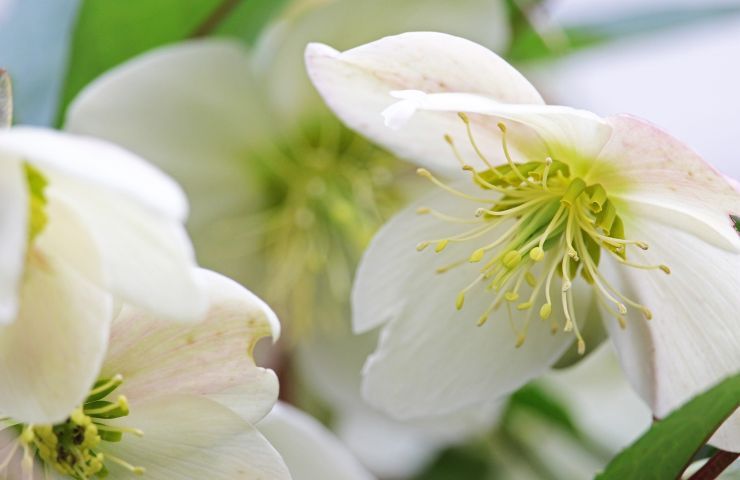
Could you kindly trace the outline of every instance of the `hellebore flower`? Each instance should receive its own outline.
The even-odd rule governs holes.
[[[69,108],[64,128],[117,142],[155,162],[184,186],[193,208],[188,224],[201,264],[224,273],[251,287],[279,313],[284,329],[282,347],[297,355],[292,365],[324,364],[337,369],[347,366],[330,391],[341,390],[336,396],[320,388],[315,390],[338,410],[336,429],[343,432],[345,423],[360,425],[354,418],[376,418],[380,415],[361,402],[358,388],[361,362],[371,351],[375,339],[354,339],[350,334],[349,298],[352,275],[362,252],[376,230],[409,196],[414,170],[348,129],[328,111],[310,83],[301,62],[307,41],[319,40],[348,47],[386,35],[413,29],[442,29],[467,35],[494,49],[504,48],[509,33],[502,1],[473,0],[460,4],[443,0],[334,0],[299,9],[296,3],[267,28],[252,50],[228,41],[196,41],[158,49],[137,58],[105,74],[82,91]],[[433,451],[418,446],[446,444],[448,428],[430,429],[398,425],[398,443],[418,452],[416,463],[398,447],[390,452],[366,435],[354,435],[355,451],[375,473],[401,478],[426,461]]]
[[[439,33],[410,33],[389,37],[341,53],[323,44],[310,44],[306,53],[309,75],[327,103],[348,125],[396,153],[421,165],[419,172],[440,188],[394,217],[373,240],[360,265],[353,290],[354,328],[359,333],[383,325],[379,345],[365,365],[363,390],[367,400],[403,419],[462,409],[513,391],[551,366],[572,346],[583,355],[589,333],[604,323],[631,384],[659,418],[740,367],[740,329],[736,320],[740,305],[740,240],[729,216],[740,211],[740,194],[726,179],[686,146],[645,121],[623,115],[601,118],[589,112],[545,104],[535,89],[513,68],[489,50],[470,41]],[[713,438],[718,447],[740,450],[740,414],[733,415]],[[434,174],[454,175],[449,182]]]
[[[0,436],[0,474],[12,478],[72,478],[79,480],[98,478],[120,479],[143,474],[146,479],[289,479],[290,475],[280,456],[254,426],[269,412],[277,400],[278,382],[274,372],[255,366],[251,350],[260,338],[279,335],[279,324],[275,315],[261,300],[235,282],[209,271],[201,270],[212,303],[204,321],[193,324],[177,323],[126,304],[111,326],[110,345],[96,381],[81,404],[68,412],[66,419],[51,424],[19,422],[9,417],[2,418]]]
[[[183,226],[188,204],[177,184],[136,156],[107,142],[38,128],[12,127],[0,129],[0,385],[0,411],[20,421],[43,423],[61,421],[85,396],[99,369],[105,353],[110,325],[116,310],[115,301],[124,301],[168,318],[184,320],[198,320],[208,307],[204,289],[197,277],[192,249]],[[9,102],[1,111],[11,112]]]

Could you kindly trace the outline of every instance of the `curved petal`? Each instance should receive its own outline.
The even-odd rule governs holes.
[[[475,323],[492,302],[495,294],[484,289],[480,281],[467,292],[464,309],[458,312],[455,307],[457,295],[479,275],[479,267],[466,261],[472,251],[487,242],[486,238],[478,239],[475,245],[451,245],[439,253],[413,251],[414,244],[431,238],[420,236],[426,233],[433,238],[443,238],[453,232],[460,232],[460,224],[449,224],[426,215],[414,217],[408,208],[387,225],[373,243],[360,267],[354,293],[354,314],[358,317],[356,328],[378,325],[377,317],[389,321],[382,331],[378,348],[365,364],[363,394],[370,403],[398,418],[409,418],[450,413],[471,405],[493,400],[517,388],[549,367],[572,343],[573,335],[561,333],[551,336],[549,326],[534,318],[523,345],[516,349],[517,334],[512,331],[504,307],[495,312],[484,326],[476,328]],[[591,291],[581,282],[575,282],[576,311],[586,313]],[[443,209],[443,213],[472,217],[470,202],[462,209]],[[526,314],[517,311],[514,318],[519,333],[524,327]],[[458,262],[464,262],[442,274],[435,274],[435,267]],[[562,321],[560,307],[553,304],[553,318]],[[585,315],[578,314],[579,324],[588,321]],[[494,229],[488,234],[495,239],[498,234]],[[443,193],[438,198],[452,198]]]
[[[197,273],[193,251],[186,232],[180,222],[153,212],[112,192],[99,188],[60,181],[49,185],[49,196],[64,201],[79,215],[93,238],[102,258],[104,275],[101,284],[123,300],[157,314],[180,320],[196,320],[201,318],[208,306],[204,287]]]
[[[242,206],[248,197],[244,166],[250,144],[269,136],[274,123],[262,109],[263,96],[250,71],[250,59],[247,51],[235,42],[209,40],[191,42],[158,49],[124,64],[100,77],[81,92],[69,108],[65,126],[67,130],[107,139],[124,146],[152,161],[182,184],[192,202],[191,225],[201,226]]]
[[[669,223],[723,247],[740,251],[740,239],[729,218],[730,214],[740,214],[740,192],[720,173],[687,146],[660,129],[642,120],[624,114],[607,119],[614,129],[613,137],[602,153],[603,163],[612,164],[619,175],[606,175],[602,182],[610,195],[615,194],[631,205],[630,207],[641,214],[652,214],[653,220]]]
[[[195,324],[175,324],[130,306],[125,306],[113,325],[110,346],[103,370],[104,376],[123,375],[124,382],[121,388],[133,404],[154,397],[169,394],[196,393],[202,395],[213,395],[228,406],[239,403],[238,412],[248,421],[255,422],[268,413],[277,399],[278,385],[274,372],[256,366],[252,357],[252,349],[258,340],[268,335],[279,336],[279,326],[273,312],[261,300],[235,282],[213,272],[202,270],[212,305],[206,319]]]
[[[0,151],[11,152],[38,168],[53,182],[57,176],[66,177],[119,192],[124,196],[142,203],[146,208],[155,210],[166,216],[182,221],[187,216],[187,201],[182,191],[175,182],[139,157],[113,144],[95,139],[46,129],[30,127],[16,127],[6,130],[0,130]]]
[[[345,447],[322,425],[315,419],[287,404],[278,403],[266,418],[256,426],[259,430],[283,457],[292,475],[293,480],[369,480],[373,478],[369,473],[365,471]]]
[[[143,437],[125,435],[120,443],[104,443],[103,454],[109,453],[145,470],[145,478],[156,480],[187,480],[195,478],[219,480],[291,479],[288,470],[280,456],[264,437],[252,426],[225,407],[208,399],[192,395],[168,395],[145,401],[132,407],[130,415],[119,420],[127,426],[138,428],[144,432]],[[130,478],[130,472],[110,461],[106,463],[112,478]]]
[[[509,35],[508,18],[503,1],[497,0],[469,0],[463,3],[440,0],[344,0],[325,2],[314,2],[308,9],[305,1],[301,6],[290,9],[278,22],[274,22],[261,36],[256,46],[257,67],[267,85],[272,103],[288,122],[295,119],[296,113],[300,114],[314,107],[318,98],[311,87],[302,64],[302,58],[306,45],[310,42],[322,42],[341,50],[347,49],[390,35],[413,31],[442,31],[456,35],[462,35],[495,51],[501,51],[505,48]]]
[[[0,381],[5,387],[0,390],[0,411],[18,421],[34,423],[54,423],[62,421],[87,395],[90,387],[97,377],[106,349],[113,305],[111,297],[84,278],[70,266],[56,259],[53,251],[34,251],[29,258],[21,290],[21,302],[19,316],[12,325],[0,328]],[[82,228],[65,230],[67,234],[76,232],[77,247],[93,257],[96,251]],[[73,218],[50,217],[50,222],[42,236],[55,236],[55,222],[74,222]]]
[[[388,92],[396,90],[419,90],[431,93],[440,92],[466,92],[488,96],[500,102],[513,103],[542,104],[542,99],[533,87],[511,66],[491,51],[477,44],[461,38],[441,33],[415,32],[388,37],[341,53],[328,46],[320,44],[309,44],[306,50],[306,62],[310,78],[328,105],[349,126],[402,157],[433,168],[451,170],[458,166],[443,135],[450,134],[456,139],[462,155],[473,163],[476,157],[474,151],[466,140],[464,124],[457,116],[445,113],[431,113],[417,116],[403,131],[390,130],[383,123],[381,112],[394,102]],[[478,133],[476,139],[483,152],[501,152],[500,134],[495,121],[486,122],[471,118]]]
[[[0,280],[0,325],[10,323],[18,313],[18,284],[24,268],[26,246],[28,235],[28,192],[21,162],[17,159],[10,157],[6,157],[6,153],[0,151],[0,219]]]
[[[715,247],[684,231],[652,222],[635,220],[626,225],[629,235],[648,242],[652,247],[638,257],[639,262],[651,264],[666,263],[671,269],[671,275],[617,266],[613,268],[622,280],[624,293],[651,309],[653,318],[649,322],[634,312],[628,317],[626,332],[615,327],[615,321],[607,322],[611,337],[617,348],[622,365],[631,383],[652,408],[656,416],[662,417],[728,375],[736,373],[740,362],[740,330],[737,323],[737,313],[740,309],[740,275],[740,255]],[[740,447],[740,414],[735,413],[722,430],[723,438],[715,443],[722,448],[737,451]]]
[[[531,159],[543,159],[548,156],[569,164],[573,174],[582,175],[589,171],[601,151],[611,136],[611,127],[602,119],[593,113],[564,106],[508,104],[487,96],[468,93],[442,93],[430,94],[417,90],[392,91],[390,95],[401,100],[382,112],[387,126],[403,131],[412,118],[427,112],[449,112],[448,118],[452,119],[459,112],[471,113],[494,117],[495,123],[502,122],[508,125],[505,120],[512,121],[531,130],[539,138],[516,138],[512,144]],[[481,123],[494,123],[489,119],[477,117],[470,121]],[[530,143],[541,141],[540,151]],[[519,135],[524,132],[514,132]]]

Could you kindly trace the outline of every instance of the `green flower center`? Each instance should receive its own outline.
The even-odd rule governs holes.
[[[535,310],[542,320],[550,320],[553,334],[561,329],[576,335],[579,354],[584,354],[586,346],[576,321],[571,283],[579,273],[593,288],[602,307],[616,318],[622,328],[626,326],[625,315],[629,308],[638,309],[647,320],[653,316],[650,310],[622,293],[598,270],[601,256],[606,253],[623,265],[639,269],[670,271],[666,265],[644,265],[627,260],[628,247],[648,249],[646,242],[627,239],[618,206],[601,184],[573,175],[567,161],[548,158],[520,163],[513,162],[507,143],[506,126],[500,122],[505,163],[495,166],[486,158],[475,143],[467,115],[459,114],[467,127],[469,139],[478,157],[489,168],[478,172],[463,160],[450,135],[445,138],[465,171],[470,173],[475,184],[484,192],[491,193],[490,197],[473,195],[459,191],[442,182],[423,168],[417,172],[448,192],[478,204],[470,218],[453,217],[429,208],[420,208],[417,213],[433,215],[443,221],[470,225],[468,229],[449,237],[421,241],[416,250],[423,250],[433,244],[437,254],[455,243],[474,245],[467,257],[437,268],[439,274],[466,263],[481,263],[478,274],[456,297],[456,308],[462,310],[467,293],[482,282],[494,295],[489,305],[479,316],[477,325],[483,325],[494,311],[505,305],[512,328],[517,336],[517,347],[524,343]],[[553,283],[559,283],[560,304],[564,320],[561,326],[553,312]],[[513,311],[524,314],[524,326],[518,326],[513,318]]]
[[[139,436],[144,435],[141,430],[109,424],[108,420],[124,417],[130,413],[127,399],[122,395],[109,399],[122,382],[122,377],[118,375],[108,379],[102,379],[97,381],[82,406],[74,410],[64,422],[53,425],[27,424],[17,424],[13,426],[18,432],[19,441],[8,457],[12,458],[19,447],[23,449],[22,468],[24,472],[32,472],[34,462],[40,462],[45,468],[49,467],[58,473],[77,480],[86,480],[96,478],[104,478],[108,475],[107,462],[116,463],[135,475],[143,475],[144,468],[135,466],[109,453],[105,444],[119,442],[126,432]]]
[[[392,155],[368,142],[342,125],[335,119],[327,116],[312,119],[267,147],[250,152],[246,158],[250,178],[256,179],[261,201],[250,213],[249,232],[251,244],[257,247],[246,267],[255,278],[248,279],[291,325],[290,332],[296,336],[312,332],[318,326],[330,331],[338,325],[331,323],[346,317],[346,305],[352,273],[361,253],[376,230],[400,203],[399,173],[405,169]]]

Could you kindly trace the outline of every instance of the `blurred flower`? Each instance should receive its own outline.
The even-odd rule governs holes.
[[[105,75],[82,92],[70,107],[65,128],[114,140],[152,159],[183,184],[194,206],[189,224],[200,262],[251,286],[279,312],[292,345],[301,344],[296,366],[323,354],[322,347],[364,358],[368,350],[350,337],[348,299],[353,269],[373,233],[415,188],[407,166],[346,128],[327,111],[308,80],[303,65],[303,51],[308,41],[328,41],[349,47],[383,35],[411,29],[441,29],[470,36],[494,48],[502,48],[509,34],[503,4],[498,0],[474,0],[461,5],[444,0],[341,0],[295,3],[267,29],[252,52],[226,41],[193,42],[151,52]],[[376,470],[387,471],[402,463],[402,475],[409,469],[401,453],[394,456],[368,454],[361,459]],[[346,375],[359,377],[359,363],[335,357],[331,364],[357,367]],[[438,435],[414,428],[412,438],[423,436],[436,446]],[[343,387],[347,396],[360,401],[355,380]],[[372,439],[360,449],[365,453],[381,447]]]
[[[0,129],[0,314],[0,384],[13,387],[0,389],[0,411],[18,420],[43,423],[60,421],[84,398],[99,369],[105,353],[109,328],[115,309],[114,301],[124,301],[165,317],[180,320],[198,320],[207,309],[207,298],[196,273],[191,246],[182,225],[187,209],[185,197],[174,182],[136,156],[104,141],[37,128],[16,127]]]
[[[279,402],[268,416],[257,424],[259,430],[281,454],[291,473],[293,480],[370,480],[374,478],[362,468],[357,461],[332,433],[312,417],[285,403]]]
[[[587,329],[606,327],[632,384],[659,418],[739,368],[740,352],[736,321],[740,239],[729,218],[740,210],[740,193],[697,155],[661,130],[631,116],[601,118],[589,112],[544,104],[535,89],[502,59],[480,45],[446,34],[410,33],[377,41],[342,53],[322,44],[309,45],[306,56],[310,75],[327,102],[351,126],[404,157],[441,172],[465,171],[465,177],[446,184],[423,167],[419,172],[441,188],[399,214],[382,229],[363,258],[354,288],[354,327],[359,333],[385,324],[378,347],[365,365],[364,394],[370,402],[402,418],[452,412],[507,394],[555,363],[571,347],[585,354]],[[740,415],[733,416],[713,439],[723,448],[740,449]],[[450,325],[464,305],[484,331],[469,324]],[[435,276],[429,257],[412,252],[432,246],[441,260]],[[551,326],[533,324],[535,313]],[[399,102],[388,101],[391,90]]]
[[[271,410],[277,398],[278,384],[274,372],[256,366],[251,356],[252,348],[261,337],[279,335],[279,324],[273,312],[258,298],[231,280],[206,270],[200,272],[208,288],[211,306],[205,321],[195,324],[177,324],[126,304],[112,325],[109,348],[98,377],[84,402],[61,421],[53,424],[17,422],[7,417],[2,419],[5,436],[0,447],[0,473],[12,478],[74,478],[80,480],[95,477],[119,479],[145,473],[147,478],[187,479],[202,478],[225,480],[255,478],[286,479],[290,476],[280,456],[253,426]]]

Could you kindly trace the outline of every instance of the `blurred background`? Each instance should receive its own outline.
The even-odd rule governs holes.
[[[333,430],[368,470],[380,479],[589,479],[651,424],[650,413],[625,383],[609,345],[604,345],[579,364],[553,372],[520,390],[505,402],[482,410],[412,423],[394,421],[364,404],[359,393],[361,365],[375,344],[377,333],[351,336],[349,298],[354,268],[372,234],[393,212],[422,191],[408,166],[343,127],[320,103],[303,72],[302,51],[308,41],[322,41],[342,50],[391,34],[414,30],[436,30],[467,37],[491,48],[521,69],[551,103],[580,107],[604,115],[627,112],[648,119],[687,143],[724,174],[740,179],[740,0],[465,0],[126,0],[0,0],[0,64],[14,79],[15,123],[49,126],[107,138],[143,155],[176,178],[188,192],[193,212],[189,226],[200,263],[235,278],[267,300],[279,313],[285,333],[276,346],[261,345],[262,363],[276,369],[281,379],[281,398],[310,413]]]

